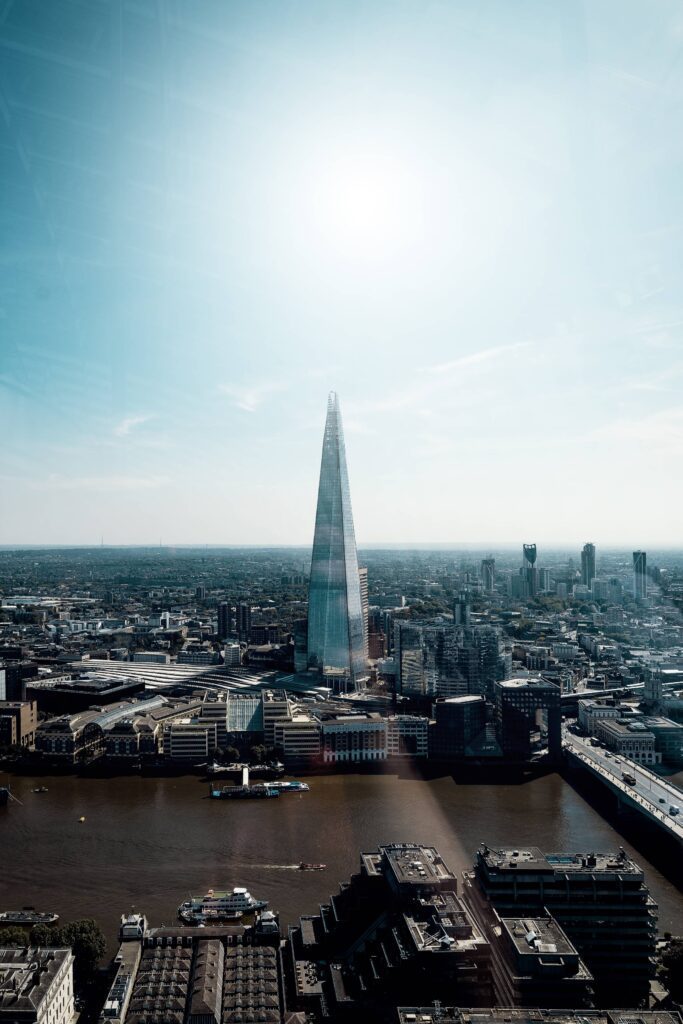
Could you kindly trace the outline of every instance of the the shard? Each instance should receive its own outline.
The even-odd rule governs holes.
[[[363,624],[361,591],[341,417],[337,395],[332,391],[329,396],[322,455],[309,590],[308,621],[308,666],[321,672],[330,686],[342,692],[358,687],[367,674]]]

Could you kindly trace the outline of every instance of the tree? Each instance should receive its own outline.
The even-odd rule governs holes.
[[[29,933],[20,927],[12,926],[0,930],[0,945],[7,947],[17,948],[22,948],[29,945]]]
[[[236,763],[240,758],[240,751],[234,746],[228,746],[225,750],[225,754],[226,760],[230,763]]]
[[[261,744],[252,746],[249,751],[251,762],[257,764],[261,764],[265,758],[266,754],[266,749],[264,745]]]
[[[664,968],[667,986],[673,998],[678,1001],[683,1000],[683,939],[677,938],[671,941],[668,948],[662,956],[662,964]]]
[[[30,940],[32,945],[55,947],[70,947],[74,955],[74,974],[77,987],[81,988],[91,981],[106,950],[106,940],[100,928],[93,919],[82,919],[67,924],[62,927],[50,928],[44,925],[37,925],[31,930]],[[10,943],[14,945],[26,945],[28,941],[24,932],[23,942]],[[13,932],[20,929],[7,929]]]

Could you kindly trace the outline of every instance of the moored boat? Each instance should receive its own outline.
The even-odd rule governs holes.
[[[0,927],[6,926],[25,927],[32,927],[39,924],[50,926],[55,925],[59,919],[59,915],[55,913],[45,912],[39,912],[30,906],[20,911],[10,911],[0,912]]]
[[[239,920],[246,914],[251,914],[268,906],[268,901],[255,899],[245,887],[236,887],[231,890],[222,891],[210,889],[204,897],[192,897],[182,903],[178,909],[178,916],[184,923],[193,925],[214,923]]]

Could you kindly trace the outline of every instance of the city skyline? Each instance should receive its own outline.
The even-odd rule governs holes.
[[[13,4],[2,22],[3,266],[0,429],[8,442],[0,455],[3,544],[158,543],[308,543],[312,523],[299,511],[314,505],[319,397],[333,387],[343,396],[358,536],[362,543],[493,543],[531,536],[540,544],[680,545],[681,474],[672,471],[683,455],[681,257],[682,198],[675,171],[681,156],[680,10],[674,2],[553,6],[531,0],[519,18],[514,5],[453,3],[424,12],[388,3],[256,7],[246,3],[123,7],[119,21],[97,4],[78,17],[67,0],[53,0],[47,19],[32,5]],[[640,487],[630,486],[635,466],[644,471]],[[590,500],[572,500],[576,481]]]

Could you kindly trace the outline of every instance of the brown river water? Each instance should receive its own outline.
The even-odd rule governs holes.
[[[146,913],[152,924],[174,923],[178,904],[189,894],[200,895],[207,889],[246,885],[257,898],[266,898],[285,924],[315,910],[357,868],[359,852],[391,841],[416,841],[436,846],[450,867],[459,873],[470,866],[478,844],[522,846],[529,843],[548,851],[611,850],[623,845],[645,871],[652,894],[660,906],[660,929],[683,932],[683,894],[559,775],[549,775],[519,784],[461,784],[449,776],[428,780],[388,772],[379,775],[345,774],[306,777],[311,792],[265,801],[220,801],[207,799],[208,784],[195,776],[93,778],[69,776],[11,778],[12,792],[21,802],[0,810],[0,910],[30,906],[59,913],[63,921],[91,915],[100,922],[113,952],[120,914],[134,908]],[[304,872],[295,868],[302,861],[327,863],[324,872]],[[34,794],[37,785],[47,785],[48,793]]]

